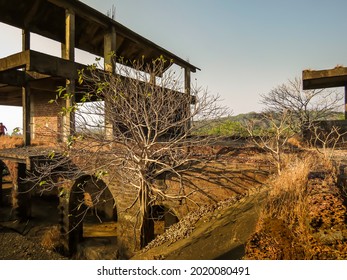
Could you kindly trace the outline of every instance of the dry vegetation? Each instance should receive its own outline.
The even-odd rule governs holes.
[[[283,173],[275,178],[271,183],[271,189],[266,206],[261,214],[256,231],[247,244],[246,259],[347,259],[347,241],[346,210],[340,190],[337,186],[336,170],[329,161],[319,157],[316,153],[305,153],[288,163]]]
[[[23,138],[18,136],[0,136],[0,149],[4,149],[11,148],[21,147],[24,145]]]

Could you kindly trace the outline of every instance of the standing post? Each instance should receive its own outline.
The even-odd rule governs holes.
[[[31,143],[31,137],[30,116],[30,87],[28,83],[26,81],[26,83],[22,88],[22,96],[23,118],[23,135],[24,145],[28,147]],[[27,29],[23,29],[22,32],[22,51],[30,50],[30,33]]]
[[[183,109],[185,110],[184,115],[187,119],[187,121],[185,125],[185,132],[187,132],[190,128],[191,124],[190,115],[191,95],[191,69],[189,68],[185,68],[184,71],[184,87],[185,93],[187,96],[187,103],[185,108]]]
[[[344,103],[344,108],[345,120],[347,120],[347,85],[345,85],[344,89],[345,87],[345,97],[344,101],[345,105]]]
[[[30,50],[30,33],[28,29],[23,29],[22,32],[22,51]]]
[[[31,197],[29,189],[28,184],[24,179],[26,176],[26,165],[21,163],[17,163],[17,167],[18,173],[17,178],[17,182],[15,186],[16,195],[17,203],[17,213],[18,217],[21,221],[25,221],[31,217]]]
[[[116,34],[115,29],[116,28],[112,27],[109,33],[105,34],[104,39],[104,67],[105,71],[107,71],[113,74],[117,73],[116,72],[116,59],[115,55],[116,49]],[[107,97],[106,96],[104,101],[105,103],[105,135],[106,139],[111,140],[113,137],[114,125],[114,121],[112,117],[114,115],[112,111],[112,105],[110,101],[109,101]]]
[[[23,117],[23,136],[24,144],[25,146],[29,146],[31,144],[31,140],[30,121],[30,93],[31,91],[29,85],[26,85],[22,87],[22,97]]]
[[[75,116],[74,112],[69,110],[73,105],[75,101],[75,81],[71,75],[66,81],[66,92],[72,96],[63,101],[66,103],[64,105],[67,110],[62,120],[63,124],[63,141],[67,140],[69,136],[73,134],[75,130]],[[75,12],[69,9],[65,9],[65,42],[62,46],[62,58],[71,61],[75,61]]]

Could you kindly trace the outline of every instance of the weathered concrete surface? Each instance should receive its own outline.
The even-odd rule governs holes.
[[[267,192],[265,187],[261,190],[241,199],[233,205],[221,210],[217,209],[202,218],[196,225],[195,229],[189,237],[178,241],[172,244],[167,243],[151,249],[146,252],[142,252],[135,255],[132,259],[178,259],[183,260],[202,259],[241,259],[244,254],[244,245],[254,231],[260,213],[264,203]]]
[[[312,89],[327,88],[332,87],[336,87],[345,86],[347,83],[347,67],[334,67],[336,68],[325,70],[304,70],[302,74],[303,80],[303,90]]]

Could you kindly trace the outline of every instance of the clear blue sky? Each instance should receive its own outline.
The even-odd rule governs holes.
[[[104,13],[111,9],[112,5],[116,5],[116,20],[136,32],[201,68],[193,77],[197,79],[198,84],[208,88],[212,94],[219,93],[225,103],[237,114],[252,111],[260,111],[259,95],[290,79],[300,75],[303,69],[317,69],[334,68],[337,64],[347,66],[347,22],[346,18],[347,0],[187,0],[83,0],[81,1]],[[9,42],[5,45],[3,40],[0,45],[0,57],[20,51],[20,31],[11,29],[0,24],[0,32]],[[16,126],[22,126],[20,119],[20,110],[0,107],[0,119],[11,129]],[[49,43],[37,39],[32,45],[42,49],[52,48]],[[13,121],[8,119],[14,114]],[[58,52],[60,46],[55,46]]]

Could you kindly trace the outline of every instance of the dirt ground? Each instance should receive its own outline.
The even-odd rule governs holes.
[[[191,213],[177,224],[173,226],[161,236],[154,240],[143,250],[132,258],[135,259],[161,259],[180,260],[235,259],[242,259],[245,252],[245,244],[255,229],[259,214],[263,206],[268,188],[264,187],[252,194],[241,197],[237,197],[221,202],[214,206],[211,205],[203,207],[197,211]]]
[[[46,249],[17,232],[11,229],[0,226],[0,242],[1,246],[0,253],[0,260],[61,260],[66,259],[61,255],[50,250]]]

